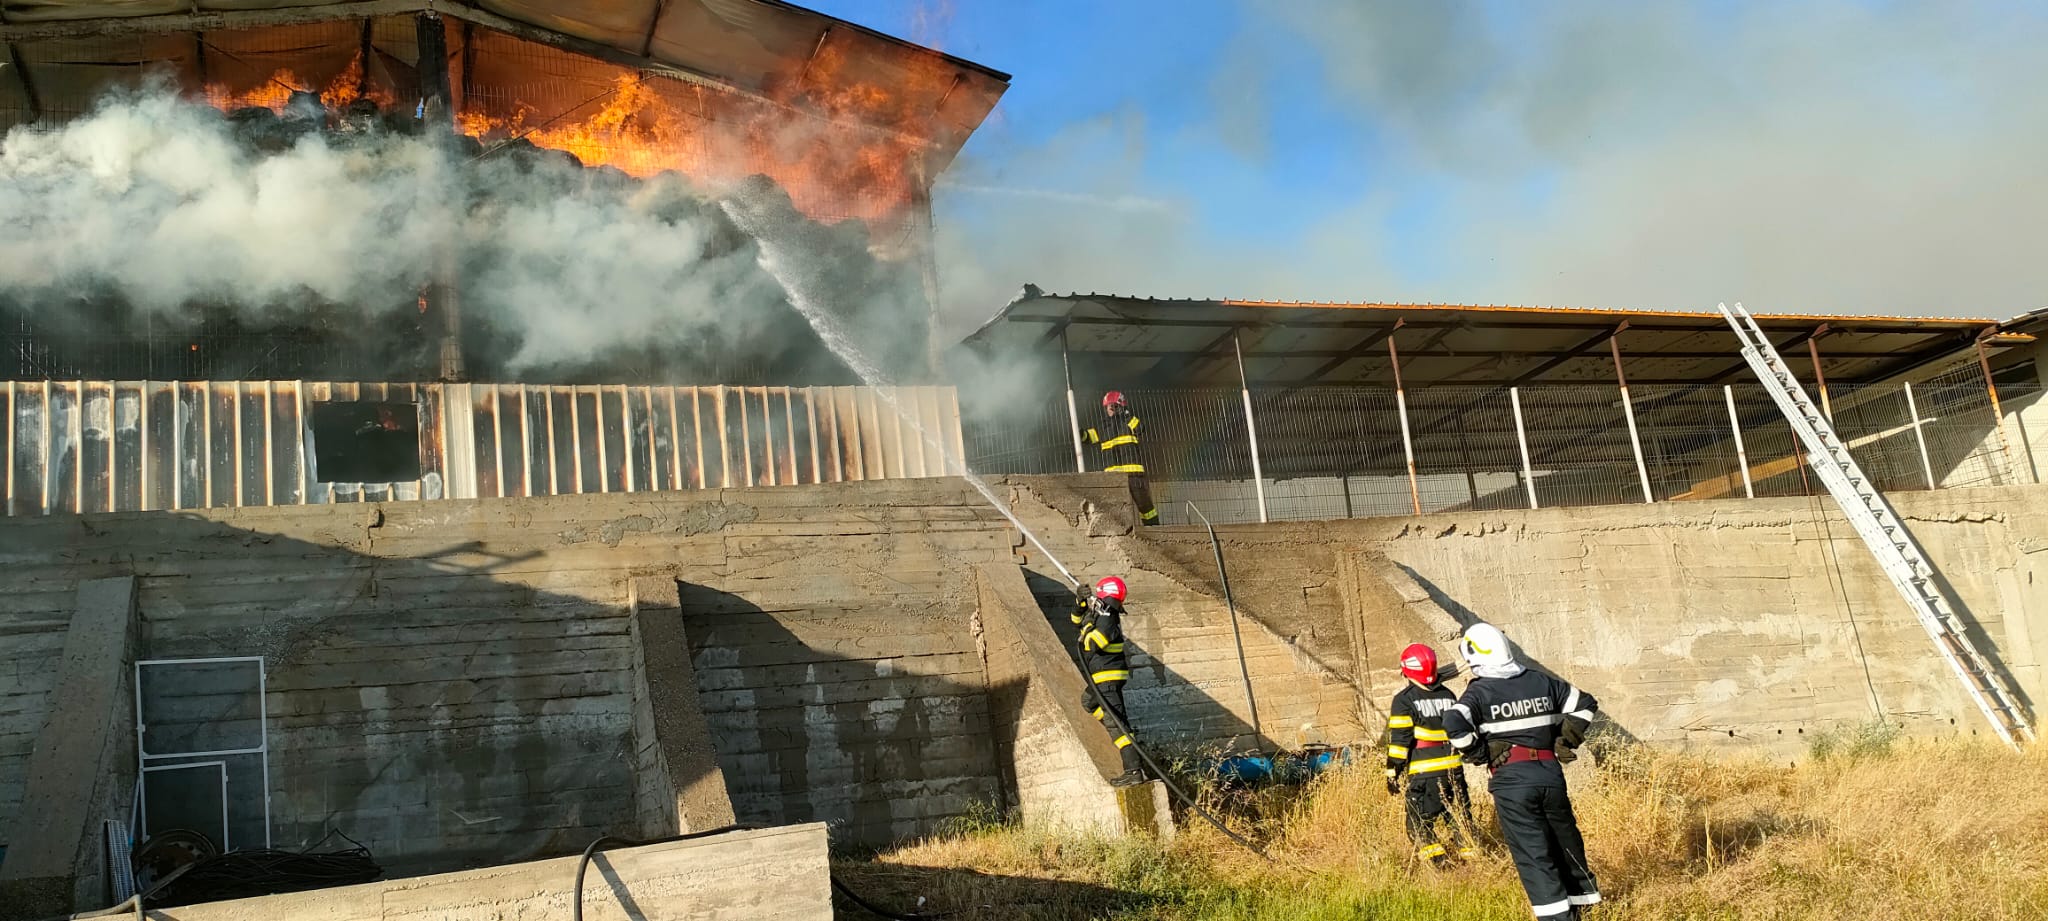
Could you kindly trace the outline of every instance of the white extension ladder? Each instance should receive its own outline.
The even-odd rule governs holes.
[[[1718,309],[1736,332],[1742,355],[1803,442],[1813,469],[1910,607],[2000,737],[2017,749],[2019,739],[2034,742],[2034,732],[2019,704],[1994,667],[1968,640],[1964,624],[1936,583],[1936,571],[1887,502],[1856,463],[1814,401],[1810,399],[1751,315],[1738,302],[1732,309],[1723,303]]]

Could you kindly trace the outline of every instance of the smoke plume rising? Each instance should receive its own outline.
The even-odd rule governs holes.
[[[94,114],[54,129],[16,129],[0,146],[0,300],[45,325],[113,301],[125,321],[147,316],[173,325],[210,309],[256,325],[320,316],[337,326],[375,324],[411,312],[421,289],[452,266],[463,310],[488,364],[532,380],[569,368],[617,381],[602,368],[612,357],[660,352],[668,368],[686,365],[701,384],[738,374],[798,384],[831,363],[786,304],[782,290],[757,264],[755,244],[716,207],[718,193],[673,172],[638,181],[611,169],[584,169],[570,157],[520,144],[489,151],[465,140],[365,124],[329,127],[333,112],[248,110],[226,115],[160,88],[110,97]],[[800,228],[816,265],[876,322],[894,320],[918,294],[912,271],[874,260],[860,225],[814,226],[771,184],[761,207],[776,221]]]
[[[1155,141],[1124,110],[1073,126],[1049,142],[1005,150],[985,144],[951,176],[965,185],[1026,186],[1074,194],[1168,199],[1175,207],[1155,212],[955,192],[940,224],[949,307],[985,319],[1025,280],[1056,290],[1309,299],[1437,301],[1700,309],[1726,298],[1772,309],[2003,317],[2042,305],[2048,264],[2030,252],[2048,230],[2048,98],[2035,89],[2048,20],[2041,6],[1984,0],[1701,4],[1410,2],[1406,0],[1241,0],[1245,39],[1215,58],[1169,61],[1176,83],[1212,93],[1212,122]],[[1270,152],[1326,140],[1349,125],[1372,147],[1313,201],[1276,197],[1268,214],[1232,212],[1221,229],[1210,202],[1254,198],[1259,189],[1173,188],[1160,176],[1181,175],[1193,157],[1235,157],[1248,177],[1272,168]],[[1308,68],[1340,125],[1287,126],[1269,111],[1299,89],[1273,84],[1289,68]],[[1102,79],[1105,94],[1165,77],[1120,68]],[[1272,88],[1250,105],[1246,87]]]

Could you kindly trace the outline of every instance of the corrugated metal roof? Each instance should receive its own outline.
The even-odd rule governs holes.
[[[40,101],[40,108],[63,115],[68,107],[52,101],[95,96],[100,85],[132,78],[137,62],[189,66],[190,41],[164,41],[175,36],[267,29],[280,35],[263,54],[266,66],[294,68],[298,77],[323,85],[347,60],[327,61],[329,46],[356,47],[355,32],[330,42],[316,25],[426,12],[541,42],[654,74],[712,86],[781,105],[914,134],[931,144],[931,173],[942,170],[1007,89],[1008,74],[780,0],[639,0],[627,4],[584,0],[472,0],[461,4],[434,0],[37,0],[7,4],[0,39],[23,50],[19,67],[0,69],[0,101]],[[416,55],[409,43],[399,41],[379,50],[409,68]],[[284,48],[301,52],[295,61],[280,58]]]
[[[1044,349],[1063,339],[1071,353],[1091,355],[1088,370],[1139,386],[1237,386],[1232,336],[1243,350],[1248,376],[1257,383],[1288,386],[1392,383],[1393,343],[1405,382],[1516,384],[1613,380],[1613,343],[1618,343],[1630,383],[1721,384],[1745,373],[1733,335],[1717,312],[1628,310],[1489,305],[1310,302],[1231,299],[1154,298],[1098,294],[1046,294],[1028,285],[1022,295],[966,340],[970,346],[989,349]],[[1966,318],[1764,313],[1757,318],[1792,354],[1817,350],[1827,377],[1846,381],[1882,379],[1966,348],[1980,337],[1996,347],[2031,342],[2029,334],[1999,331],[1995,320]]]

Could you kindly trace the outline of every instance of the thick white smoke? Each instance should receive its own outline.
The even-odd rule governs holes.
[[[232,308],[254,318],[302,309],[310,302],[362,307],[366,315],[408,305],[448,261],[456,267],[463,310],[517,340],[512,368],[587,360],[607,349],[658,341],[744,342],[788,312],[778,287],[756,267],[754,253],[701,191],[673,174],[641,182],[544,155],[476,155],[413,134],[289,132],[265,153],[220,113],[160,90],[112,98],[92,115],[53,129],[17,128],[0,141],[0,297],[35,312],[61,312],[81,298],[117,297],[133,308],[177,318],[194,303]]]

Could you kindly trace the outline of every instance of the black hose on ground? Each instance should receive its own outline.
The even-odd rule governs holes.
[[[1131,747],[1136,750],[1141,759],[1172,795],[1235,843],[1269,862],[1278,862],[1263,849],[1229,828],[1211,812],[1203,807],[1171,780],[1166,772],[1136,740],[1138,736],[1123,719],[1106,705],[1102,709],[1107,718],[1114,721],[1121,734],[1129,736],[1132,740]]]
[[[587,846],[578,860],[572,897],[572,921],[583,921],[583,890],[586,871],[593,857],[608,844],[627,847],[636,847],[688,840],[739,831],[760,830],[768,826],[734,824],[715,829],[646,840],[628,839],[611,835],[600,836]],[[864,910],[890,921],[934,921],[944,916],[937,914],[906,914],[889,911],[871,903],[833,876],[830,880],[832,887]]]

